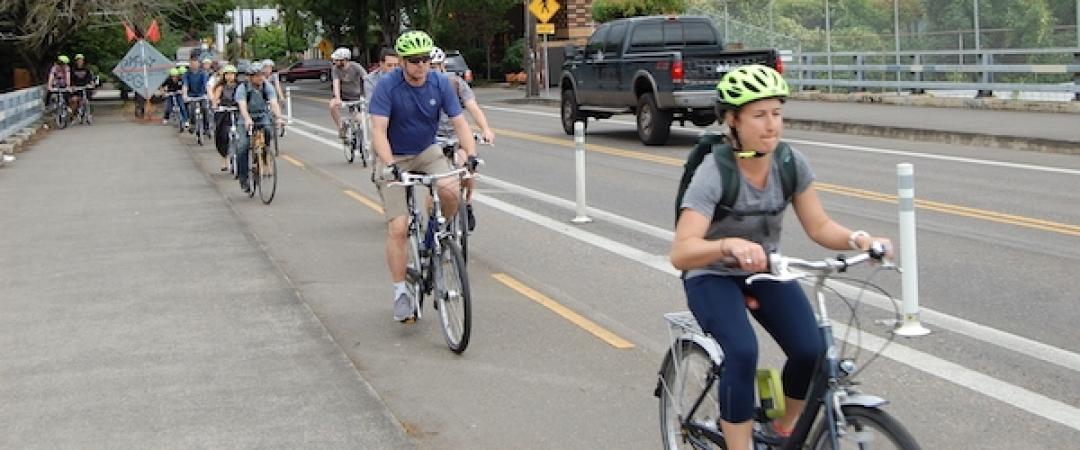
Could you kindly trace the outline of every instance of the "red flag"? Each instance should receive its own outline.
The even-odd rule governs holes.
[[[136,37],[136,33],[135,32],[128,23],[124,22],[123,25],[125,30],[126,40],[129,42],[133,41]]]
[[[147,30],[146,36],[149,41],[153,43],[157,43],[161,38],[160,33],[158,22],[154,19],[149,26]]]

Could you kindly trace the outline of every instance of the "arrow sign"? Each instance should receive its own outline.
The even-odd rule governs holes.
[[[561,5],[555,0],[532,0],[528,7],[530,12],[536,17],[539,22],[544,23],[549,22],[559,9]]]
[[[168,71],[174,67],[174,63],[145,41],[140,39],[117,65],[112,72],[129,87],[144,98],[150,98],[152,94],[165,80],[168,76]]]

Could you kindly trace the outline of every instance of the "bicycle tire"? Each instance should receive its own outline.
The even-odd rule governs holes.
[[[471,295],[466,265],[462,257],[461,250],[453,239],[446,239],[442,244],[442,251],[438,258],[438,264],[435,265],[437,290],[434,297],[446,342],[452,352],[459,354],[465,351],[469,343],[471,332]]]
[[[840,449],[833,449],[824,425],[824,421],[820,419],[809,441],[809,448],[815,450],[837,450],[849,448],[867,448],[863,445],[869,440],[874,442],[873,448],[891,448],[905,450],[917,450],[921,448],[913,437],[902,424],[882,409],[853,405],[847,405],[841,407],[849,431],[840,437]],[[884,441],[876,438],[883,437]]]
[[[355,136],[353,132],[353,127],[348,124],[345,125],[345,137],[343,140],[343,147],[346,159],[346,160],[351,165],[354,161]]]
[[[249,188],[248,197],[253,198],[260,186],[259,183],[259,173],[256,154],[257,154],[257,148],[256,150],[252,144],[248,151],[248,172],[249,170],[248,178]]]
[[[718,427],[719,409],[717,390],[706,382],[709,371],[713,370],[713,362],[706,350],[697,343],[683,340],[672,346],[662,362],[658,383],[659,413],[662,442],[665,449],[672,450],[678,449],[727,448],[723,443],[716,443],[693,431],[684,429],[682,420],[685,412],[689,411],[705,389],[710,391],[695,411],[694,421],[706,427]]]
[[[368,159],[367,152],[364,145],[364,138],[360,127],[356,126],[354,129],[353,139],[354,143],[353,146],[359,153],[361,163],[364,168],[368,167]]]
[[[467,212],[467,207],[464,198],[464,192],[459,199],[459,207],[455,218],[452,222],[453,226],[452,230],[459,244],[463,261],[468,264],[468,244],[469,236]]]
[[[84,112],[86,119],[86,125],[93,125],[93,110],[88,100],[84,107]]]
[[[261,171],[261,176],[259,192],[260,200],[267,205],[271,203],[275,196],[277,184],[277,174],[276,159],[273,152],[268,149],[264,149],[261,153],[264,167]],[[274,138],[276,148],[276,134]]]
[[[197,108],[197,113],[194,119],[195,123],[195,131],[196,141],[198,145],[203,146],[204,144],[203,136],[204,132],[203,122],[202,115],[199,108]]]
[[[414,314],[414,319],[419,320],[422,315],[421,308],[424,294],[425,296],[424,277],[425,270],[419,254],[419,237],[416,235],[411,235],[408,239],[408,261],[406,269],[406,283],[407,289],[412,298],[415,309]]]

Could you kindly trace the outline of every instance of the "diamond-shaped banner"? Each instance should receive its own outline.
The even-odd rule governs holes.
[[[144,40],[139,40],[111,72],[115,75],[135,92],[146,98],[150,98],[153,92],[157,90],[168,77],[168,71],[175,66],[173,62],[163,55],[155,48]]]

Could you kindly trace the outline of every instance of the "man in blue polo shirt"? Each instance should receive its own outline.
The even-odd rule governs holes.
[[[384,213],[388,223],[386,257],[394,288],[394,320],[409,323],[415,318],[411,296],[406,285],[408,222],[405,188],[398,186],[388,186],[388,182],[396,180],[402,171],[420,171],[432,174],[451,171],[450,164],[435,141],[440,119],[440,111],[447,113],[458,136],[470,136],[471,132],[455,93],[446,77],[430,69],[430,52],[434,46],[431,37],[422,31],[408,31],[398,38],[394,47],[405,64],[382,78],[376,86],[369,110],[372,117],[373,145],[378,158],[374,171],[382,177],[376,183],[383,203]],[[448,218],[453,217],[458,209],[459,183],[457,179],[448,178],[437,181],[443,213]],[[476,157],[475,142],[469,138],[460,142],[469,157]]]
[[[188,116],[193,121],[195,116],[194,108],[198,107],[203,108],[203,130],[208,133],[209,127],[209,118],[210,114],[208,108],[209,102],[206,88],[211,72],[211,66],[213,62],[210,58],[203,58],[201,67],[197,65],[197,55],[192,52],[190,67],[193,68],[183,75],[183,94],[184,100],[187,105]],[[194,132],[195,126],[194,122],[192,122],[189,130]],[[201,99],[197,101],[193,101],[190,99]]]

